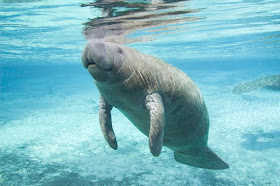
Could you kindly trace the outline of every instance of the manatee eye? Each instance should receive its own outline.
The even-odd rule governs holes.
[[[119,54],[123,54],[123,50],[120,48],[118,48],[118,50]]]

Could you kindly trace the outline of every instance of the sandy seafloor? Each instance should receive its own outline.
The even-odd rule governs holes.
[[[112,112],[113,126],[117,137],[119,148],[115,152],[107,145],[102,135],[98,122],[98,103],[99,95],[91,77],[80,63],[80,55],[83,47],[86,42],[81,35],[82,23],[88,15],[77,18],[78,13],[73,15],[74,23],[67,16],[79,8],[75,0],[56,6],[56,1],[48,1],[50,5],[43,8],[39,1],[37,6],[25,5],[26,11],[35,11],[34,15],[42,15],[39,20],[33,20],[32,14],[28,16],[29,20],[23,23],[31,25],[10,25],[10,20],[21,18],[21,9],[16,11],[9,16],[4,16],[1,35],[0,90],[0,185],[192,185],[280,185],[280,97],[279,91],[263,89],[240,95],[233,94],[232,90],[238,83],[269,75],[280,74],[279,55],[273,53],[279,49],[279,43],[270,44],[257,40],[260,36],[253,33],[261,27],[264,33],[271,33],[277,41],[277,27],[256,24],[251,34],[246,32],[228,39],[222,27],[216,32],[223,33],[224,39],[211,35],[212,29],[204,31],[185,47],[170,48],[168,41],[159,46],[160,42],[131,45],[140,51],[163,57],[166,61],[187,73],[194,81],[202,93],[207,104],[210,120],[209,146],[230,165],[230,169],[217,171],[195,168],[178,163],[174,160],[172,151],[164,147],[160,157],[153,157],[149,151],[148,139],[141,133],[115,108]],[[1,13],[9,12],[12,5],[1,3],[6,7]],[[204,38],[199,42],[199,36],[214,37],[209,41]],[[51,21],[55,13],[59,26]],[[217,9],[217,7],[206,9],[205,14]],[[236,15],[239,15],[239,5],[237,1]],[[245,40],[252,37],[251,44]],[[189,33],[193,36],[200,30]],[[55,10],[45,14],[45,10]],[[49,14],[47,20],[42,18]],[[59,14],[61,8],[63,13]]]

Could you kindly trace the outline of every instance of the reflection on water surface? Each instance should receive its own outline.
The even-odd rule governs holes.
[[[113,41],[119,43],[124,43],[143,42],[153,40],[153,36],[166,34],[172,32],[177,32],[188,28],[187,23],[199,20],[199,16],[194,16],[193,13],[198,12],[198,9],[189,9],[186,4],[187,1],[135,1],[131,2],[127,1],[108,1],[97,1],[94,3],[86,4],[82,4],[81,7],[90,6],[95,7],[102,11],[102,17],[94,18],[85,23],[84,33],[87,39],[97,39],[106,38],[107,41]],[[142,35],[138,37],[127,38],[128,34],[132,34],[137,31],[141,31]]]

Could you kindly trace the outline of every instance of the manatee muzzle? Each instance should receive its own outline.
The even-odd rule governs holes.
[[[105,43],[100,41],[98,42],[95,41],[95,42],[92,41],[87,44],[86,47],[83,52],[82,57],[83,66],[86,68],[99,68],[105,70],[109,70],[113,68],[114,64],[109,58],[110,54],[106,51]]]

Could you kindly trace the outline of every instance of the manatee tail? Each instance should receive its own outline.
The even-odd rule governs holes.
[[[192,155],[194,154],[189,154],[185,152],[174,152],[174,156],[175,160],[181,163],[195,167],[209,169],[220,170],[229,168],[229,165],[226,163],[219,157],[209,148],[207,147],[205,151],[197,153],[198,154]]]
[[[233,89],[233,93],[238,94],[240,94],[253,91],[267,86],[279,86],[280,84],[280,75],[271,75],[273,76],[268,76],[257,79],[253,81],[242,83],[238,85]]]

